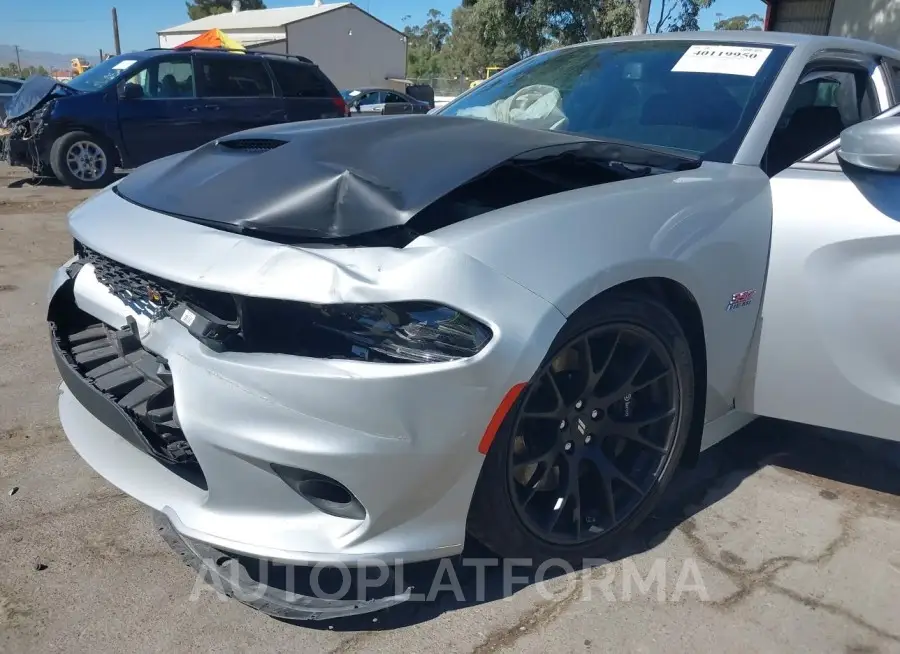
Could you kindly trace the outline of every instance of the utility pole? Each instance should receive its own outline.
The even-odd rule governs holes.
[[[114,47],[116,56],[121,54],[118,21],[117,15],[117,11],[114,6],[112,9],[112,18],[114,41]]]
[[[99,49],[99,61],[102,63],[104,59],[103,50],[101,49],[103,48]]]
[[[22,69],[20,59],[19,47],[18,45],[14,45],[16,56],[17,67],[19,75],[21,76]]]

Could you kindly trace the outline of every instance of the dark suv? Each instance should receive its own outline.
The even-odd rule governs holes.
[[[53,175],[72,188],[100,188],[112,182],[115,167],[132,168],[168,155],[192,149],[217,138],[241,130],[269,124],[348,116],[347,106],[336,87],[314,63],[302,57],[194,48],[181,50],[155,49],[115,56],[62,85],[47,77],[34,77],[28,80],[8,104],[0,152],[11,165],[26,166],[38,175]]]

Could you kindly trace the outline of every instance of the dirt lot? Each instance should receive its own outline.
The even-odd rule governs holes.
[[[68,257],[72,246],[65,229],[65,212],[87,195],[52,186],[24,187],[17,173],[0,167],[0,652],[241,651],[567,652],[619,650],[638,652],[722,651],[729,652],[900,652],[900,446],[772,422],[759,422],[705,454],[698,469],[680,475],[665,502],[622,554],[609,564],[559,578],[547,586],[518,582],[507,598],[497,576],[489,577],[490,591],[485,601],[458,602],[452,594],[352,621],[299,626],[276,621],[208,591],[195,592],[195,578],[156,535],[143,508],[104,482],[76,456],[58,427],[55,407],[57,374],[50,359],[43,316],[46,286],[54,267]],[[634,580],[665,564],[663,582],[645,593]],[[688,569],[701,587],[679,593],[679,577]]]

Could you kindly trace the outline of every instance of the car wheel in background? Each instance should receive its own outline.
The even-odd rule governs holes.
[[[573,315],[556,339],[542,365],[521,393],[506,417],[486,457],[471,506],[468,529],[473,536],[500,556],[531,559],[534,565],[556,557],[578,566],[587,558],[602,557],[618,547],[624,539],[652,510],[672,477],[689,436],[695,389],[690,347],[678,321],[664,305],[648,297],[612,293]]]
[[[116,161],[113,148],[105,139],[83,131],[73,131],[62,135],[55,140],[50,151],[50,162],[53,173],[63,184],[76,189],[103,188],[113,181]]]

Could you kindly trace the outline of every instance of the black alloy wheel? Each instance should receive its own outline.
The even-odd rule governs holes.
[[[614,294],[600,298],[587,310],[578,311],[563,328],[542,363],[507,414],[484,462],[470,510],[468,528],[472,535],[502,557],[530,558],[535,565],[550,558],[562,558],[577,564],[584,558],[601,556],[622,544],[622,538],[637,526],[655,506],[672,477],[688,440],[695,396],[693,362],[690,347],[679,322],[665,305],[650,297]]]
[[[519,517],[534,534],[552,544],[580,545],[621,524],[648,494],[668,464],[674,440],[679,391],[674,362],[658,338],[638,326],[620,323],[593,328],[570,341],[555,358],[544,365],[535,382],[527,388],[513,429],[514,445],[509,452],[509,478],[511,498]]]

